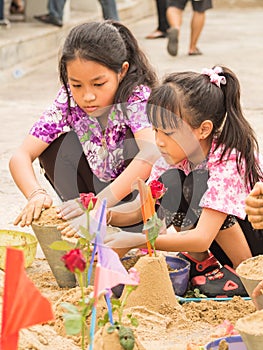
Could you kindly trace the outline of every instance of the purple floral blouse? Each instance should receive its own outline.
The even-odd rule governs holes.
[[[77,105],[72,96],[70,102],[70,114],[68,114],[68,108],[67,95],[64,87],[61,87],[55,100],[51,106],[46,110],[37,122],[35,122],[29,133],[45,142],[50,143],[62,134],[71,130],[74,130],[78,136],[91,169],[96,176],[102,181],[107,182],[116,178],[125,169],[124,164],[123,147],[127,128],[130,128],[133,134],[143,129],[151,127],[146,114],[146,105],[150,92],[150,88],[141,84],[133,92],[126,103],[127,115],[124,114],[121,108],[121,104],[116,104],[111,107],[109,114],[107,128],[103,131],[96,117],[92,117],[88,115]]]
[[[222,151],[222,147],[219,146],[215,151],[215,141],[213,141],[210,152],[205,162],[195,167],[195,169],[207,169],[209,172],[209,178],[207,183],[208,187],[199,204],[203,208],[209,208],[218,211],[244,219],[246,215],[244,208],[245,208],[245,199],[251,190],[246,185],[244,179],[245,169],[243,166],[239,175],[236,164],[236,150],[232,151],[229,158],[224,157],[223,161],[219,161]],[[152,169],[150,177],[148,181],[157,180],[167,169],[176,168],[182,170],[187,175],[193,170],[189,161],[186,159],[175,165],[169,165],[162,157],[157,160]],[[263,160],[261,155],[259,159],[261,167],[263,167]]]

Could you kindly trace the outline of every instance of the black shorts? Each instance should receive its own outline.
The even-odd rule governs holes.
[[[212,8],[212,0],[191,0],[192,4],[192,7],[194,11],[199,12],[201,13],[206,11],[207,10]],[[189,0],[168,0],[168,7],[175,7],[179,9],[184,10],[186,6],[188,1],[191,1]]]

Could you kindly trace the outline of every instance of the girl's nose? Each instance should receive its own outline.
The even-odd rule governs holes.
[[[155,135],[155,141],[157,146],[160,147],[164,146],[164,143],[160,134],[161,133],[156,132]]]
[[[87,91],[85,92],[83,97],[85,101],[89,102],[90,101],[94,101],[96,99],[96,95],[92,92],[91,91]]]

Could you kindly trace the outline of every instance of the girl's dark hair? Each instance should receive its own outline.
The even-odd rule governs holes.
[[[242,162],[244,159],[246,164],[245,173],[245,180],[248,187],[253,187],[256,182],[263,179],[263,174],[258,161],[257,156],[259,149],[255,133],[243,114],[240,101],[240,84],[235,74],[228,68],[221,66],[222,72],[218,76],[224,76],[226,80],[226,84],[219,87],[210,81],[210,77],[208,75],[191,72],[186,72],[172,73],[165,77],[162,85],[152,90],[147,106],[147,113],[150,121],[154,127],[171,130],[180,127],[180,123],[184,120],[193,128],[198,128],[204,120],[211,120],[213,123],[213,129],[211,137],[216,135],[216,148],[222,145],[223,151],[220,160],[221,162],[226,155],[228,157],[233,149],[239,151],[236,156],[237,168],[240,174],[242,166]]]
[[[94,61],[103,65],[117,73],[121,71],[122,65],[126,60],[129,64],[129,68],[127,73],[120,84],[116,95],[114,103],[119,102],[126,102],[135,87],[141,84],[147,85],[152,89],[157,83],[157,76],[154,70],[151,66],[146,56],[139,47],[136,39],[128,28],[122,24],[111,20],[100,22],[91,22],[78,25],[71,30],[65,41],[59,63],[60,79],[66,90],[69,98],[67,70],[67,63],[77,58]]]

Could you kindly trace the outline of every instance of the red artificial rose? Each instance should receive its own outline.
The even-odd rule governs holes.
[[[89,192],[91,193],[80,193],[80,197],[81,203],[85,209],[89,209],[88,208],[90,204],[91,201],[92,203],[92,207],[93,209],[96,203],[97,199],[94,194],[95,193]]]
[[[61,258],[65,265],[68,270],[74,273],[76,270],[77,269],[81,272],[83,272],[85,270],[86,266],[86,261],[80,249],[72,249],[67,253],[61,257]]]
[[[161,198],[165,193],[167,189],[168,188],[165,188],[164,184],[159,181],[155,180],[154,180],[150,182],[150,187],[152,195],[153,198],[156,199],[156,200]]]

